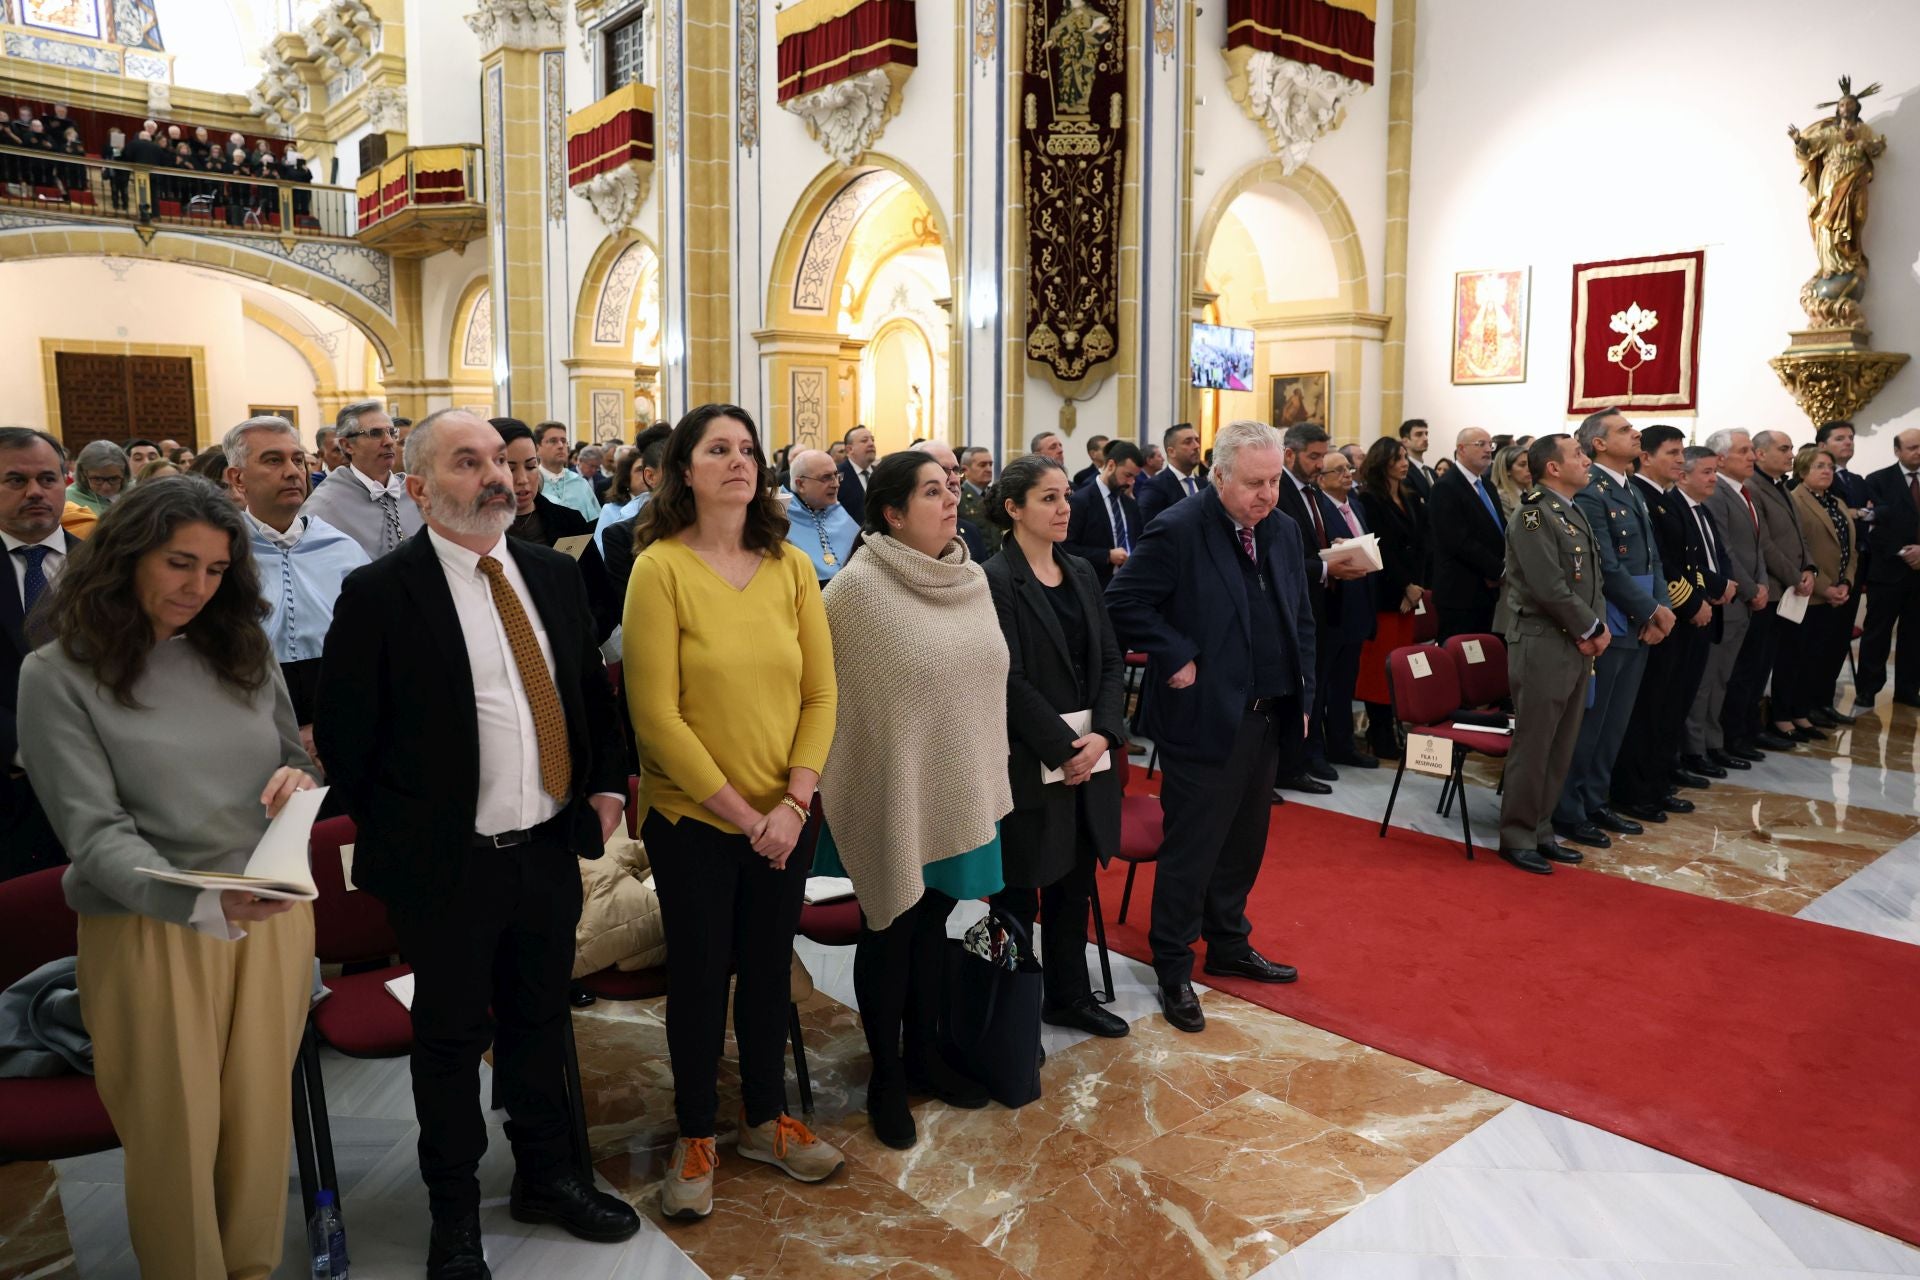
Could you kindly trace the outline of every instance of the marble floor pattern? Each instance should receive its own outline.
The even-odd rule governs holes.
[[[1920,1250],[1799,1204],[1235,999],[1206,993],[1210,1027],[1198,1038],[1172,1032],[1158,1016],[1150,969],[1115,955],[1116,1003],[1132,1034],[1112,1042],[1047,1028],[1043,1099],[1019,1112],[917,1107],[922,1143],[905,1154],[875,1144],[863,1124],[864,1048],[851,988],[851,950],[799,945],[817,990],[801,1007],[819,1131],[844,1146],[850,1165],[836,1181],[809,1189],[733,1155],[726,1120],[738,1105],[737,1078],[722,1066],[722,1161],[712,1219],[665,1228],[654,1213],[655,1192],[674,1133],[661,1001],[599,1005],[575,1015],[598,1175],[647,1214],[641,1234],[624,1246],[592,1246],[510,1221],[503,1202],[511,1164],[498,1128],[482,1173],[489,1258],[499,1276],[692,1277],[1221,1277],[1230,1280],[1766,1280],[1920,1275]],[[1920,782],[1913,771],[1920,716],[1883,703],[1852,729],[1694,795],[1700,810],[1591,858],[1594,870],[1920,943]],[[356,1276],[422,1274],[427,1210],[414,1168],[412,1107],[403,1061],[353,1061],[328,1053],[324,1064]],[[0,1166],[0,1276],[137,1276],[125,1235],[118,1152],[57,1163]],[[1382,811],[1392,773],[1348,771],[1332,796],[1290,798],[1362,816]],[[1394,822],[1456,840],[1460,817],[1435,814],[1438,781],[1409,778]],[[1497,773],[1476,769],[1466,796],[1478,843],[1492,844]],[[298,1226],[290,1221],[284,1276],[301,1276]],[[981,908],[971,903],[954,913],[956,934]]]

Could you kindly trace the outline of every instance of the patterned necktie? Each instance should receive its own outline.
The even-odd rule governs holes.
[[[1254,539],[1252,529],[1241,527],[1236,530],[1243,552],[1249,561],[1257,563],[1255,552]]]
[[[1115,547],[1130,552],[1130,541],[1120,495],[1116,490],[1109,493]]]
[[[23,614],[30,613],[49,585],[44,570],[45,559],[51,552],[51,548],[45,546],[15,547],[13,554],[24,558],[26,566],[24,584]]]
[[[376,500],[382,509],[385,523],[384,535],[381,544],[382,554],[398,547],[404,539],[402,528],[398,514],[398,506],[396,496],[390,491],[381,494]]]
[[[1920,470],[1908,472],[1910,495],[1917,510],[1920,510]]]
[[[564,713],[557,690],[518,595],[507,580],[501,563],[489,555],[478,559],[479,570],[488,578],[496,608],[499,614],[533,714],[543,790],[555,800],[564,803],[570,794],[571,766]]]
[[[1740,491],[1748,510],[1757,536],[1760,530],[1760,524],[1756,509],[1750,495],[1744,485]]]

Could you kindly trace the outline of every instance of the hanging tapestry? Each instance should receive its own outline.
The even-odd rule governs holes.
[[[1028,12],[1022,92],[1021,137],[1028,253],[1027,355],[1061,381],[1076,382],[1116,354],[1118,323],[1118,258],[1123,178],[1126,69],[1125,0],[1032,0]]]
[[[1327,70],[1369,86],[1374,82],[1375,0],[1227,0],[1227,47],[1230,63],[1235,61],[1232,50],[1243,49],[1266,53]]]
[[[127,47],[165,51],[156,11],[156,0],[113,0],[112,8],[115,42]]]
[[[1696,410],[1704,251],[1583,264],[1574,266],[1570,372],[1569,415],[1584,415],[1606,408],[1691,412]]]

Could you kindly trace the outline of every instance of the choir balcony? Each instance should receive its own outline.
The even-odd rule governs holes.
[[[482,149],[470,143],[406,148],[389,157],[379,167],[360,175],[354,195],[358,241],[398,257],[424,257],[450,248],[458,251],[487,232]]]

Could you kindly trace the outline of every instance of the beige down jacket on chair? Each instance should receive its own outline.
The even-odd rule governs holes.
[[[582,884],[582,911],[576,931],[575,979],[613,966],[625,972],[656,967],[666,962],[666,945],[659,903],[643,843],[620,831],[606,844],[604,857],[594,860],[578,860]]]

